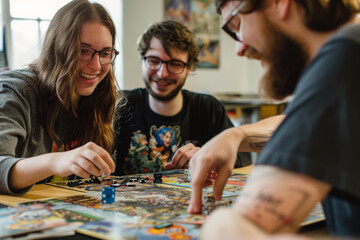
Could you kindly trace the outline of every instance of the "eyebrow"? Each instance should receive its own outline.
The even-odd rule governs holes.
[[[93,48],[92,45],[85,43],[81,42],[80,46],[81,44],[81,47],[86,47]],[[112,47],[104,47],[100,50],[111,50],[114,48]]]
[[[182,60],[173,58],[170,58],[170,60],[166,61],[157,56],[151,55],[147,56],[143,56],[146,57],[151,57],[156,58],[162,61],[168,62],[169,61],[178,61],[180,62],[187,63]]]

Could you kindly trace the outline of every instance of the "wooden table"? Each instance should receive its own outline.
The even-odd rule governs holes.
[[[16,196],[6,195],[0,194],[0,203],[12,206],[16,206],[19,203],[38,200],[43,199],[53,198],[67,196],[76,195],[84,192],[82,191],[72,190],[59,187],[52,186],[44,184],[39,184],[34,186],[31,190],[24,195],[20,196]]]

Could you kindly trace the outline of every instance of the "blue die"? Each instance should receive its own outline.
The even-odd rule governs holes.
[[[114,203],[115,199],[115,188],[113,187],[103,187],[102,192],[102,204],[109,204]]]

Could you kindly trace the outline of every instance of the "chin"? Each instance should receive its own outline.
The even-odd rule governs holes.
[[[95,88],[93,89],[80,89],[76,91],[76,94],[79,96],[89,96],[94,92]]]

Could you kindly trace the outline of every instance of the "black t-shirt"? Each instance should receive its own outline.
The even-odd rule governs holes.
[[[279,166],[286,169],[308,175],[332,186],[332,190],[323,203],[324,210],[330,232],[335,235],[344,236],[360,236],[360,149],[359,145],[360,127],[360,25],[351,25],[337,32],[321,49],[316,57],[304,71],[295,91],[294,98],[285,111],[286,117],[267,144],[256,164],[267,164]]]
[[[126,106],[116,108],[115,120],[114,124],[116,133],[116,169],[115,174],[121,175],[126,174],[161,171],[165,163],[169,161],[178,148],[189,143],[193,144],[200,147],[213,137],[225,129],[233,126],[230,120],[227,116],[224,108],[219,101],[210,95],[191,92],[186,90],[182,90],[183,98],[183,106],[179,113],[173,116],[162,116],[152,111],[148,103],[148,94],[146,90],[141,88],[130,91],[123,91],[127,99]],[[245,166],[251,164],[250,153],[239,153],[235,167]]]

